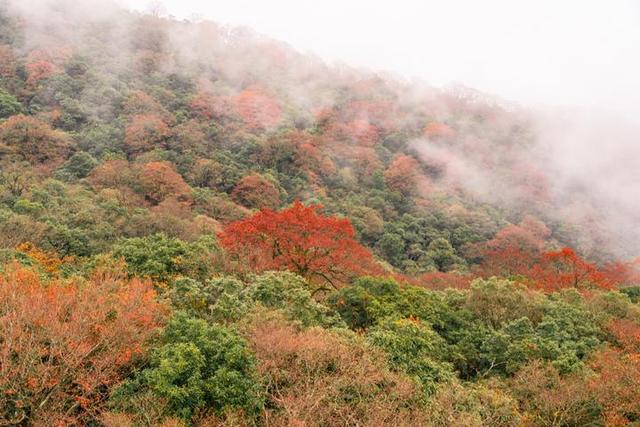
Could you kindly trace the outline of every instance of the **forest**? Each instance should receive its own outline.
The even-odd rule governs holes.
[[[640,426],[640,254],[612,234],[603,221],[607,213],[582,190],[568,198],[554,190],[554,177],[536,148],[539,135],[535,113],[467,87],[435,88],[382,74],[331,65],[248,29],[129,11],[112,5],[58,1],[42,14],[0,0],[0,426],[166,426]]]

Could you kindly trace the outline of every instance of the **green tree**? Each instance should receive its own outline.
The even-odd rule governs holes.
[[[399,265],[401,261],[404,256],[405,243],[403,239],[400,235],[393,233],[385,233],[379,241],[378,244],[379,247],[386,260],[395,265]]]
[[[367,336],[367,340],[373,344],[385,350],[390,366],[418,379],[427,394],[433,393],[439,383],[453,378],[453,370],[451,365],[442,360],[447,351],[447,347],[445,341],[427,325],[416,320],[405,319],[387,320],[372,328]]]
[[[252,279],[249,288],[251,298],[267,307],[282,310],[289,319],[297,321],[306,326],[322,326],[326,327],[345,326],[337,314],[326,306],[315,301],[310,291],[310,285],[302,277],[290,272],[266,272]]]
[[[148,277],[161,282],[167,282],[181,275],[202,279],[206,278],[213,267],[212,262],[212,253],[215,249],[212,242],[203,241],[188,243],[176,238],[170,238],[163,234],[156,234],[138,238],[123,239],[115,245],[112,252],[114,257],[123,258],[126,262],[130,274],[144,277]]]
[[[14,96],[8,93],[0,88],[0,119],[2,119],[15,115],[19,114],[23,112],[23,107]]]
[[[455,250],[447,239],[443,238],[438,238],[430,242],[424,257],[433,262],[438,271],[446,272],[458,265],[464,264],[464,261],[459,257],[457,255]]]
[[[58,171],[56,171],[56,175],[61,179],[69,181],[87,177],[92,170],[97,166],[98,162],[94,157],[85,152],[78,152],[68,159]]]
[[[204,320],[190,317],[185,313],[177,312],[166,327],[161,347],[156,349],[151,359],[150,367],[141,372],[137,379],[124,385],[114,396],[115,404],[126,407],[133,396],[143,393],[145,389],[165,401],[167,414],[188,420],[200,411],[207,409],[220,414],[229,409],[239,409],[251,416],[256,416],[264,404],[255,359],[249,350],[246,342],[234,331],[222,325],[208,323]]]

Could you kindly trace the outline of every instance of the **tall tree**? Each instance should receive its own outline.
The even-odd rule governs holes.
[[[323,282],[336,287],[355,276],[381,272],[370,252],[355,240],[355,231],[347,219],[322,215],[321,206],[305,206],[297,200],[292,206],[279,212],[266,209],[246,219],[229,224],[219,235],[222,244],[233,258],[247,264],[252,271],[259,271],[288,269],[314,282]]]

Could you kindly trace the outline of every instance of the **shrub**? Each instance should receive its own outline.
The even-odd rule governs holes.
[[[2,317],[0,315],[0,421],[4,424],[86,424],[103,405],[109,388],[123,379],[132,368],[134,360],[145,355],[148,349],[148,341],[156,332],[162,321],[164,310],[158,303],[150,283],[137,280],[126,281],[112,275],[97,273],[85,283],[77,281],[60,281],[44,282],[32,271],[16,265],[10,265],[0,276],[0,296]]]
[[[192,318],[185,314],[177,312],[172,318],[165,331],[162,345],[154,351],[150,367],[141,372],[137,379],[124,385],[115,396],[116,405],[126,409],[127,403],[132,394],[138,394],[146,390],[164,401],[166,414],[188,420],[200,411],[210,409],[221,415],[225,410],[236,408],[255,416],[262,407],[263,402],[255,366],[256,362],[249,350],[245,341],[232,330],[222,325],[210,324],[201,319]]]
[[[348,425],[372,426],[389,425],[405,426],[424,425],[425,420],[417,385],[407,377],[399,373],[392,373],[386,368],[383,355],[363,343],[361,339],[349,333],[341,333],[315,327],[301,330],[283,319],[280,315],[261,313],[253,318],[248,328],[249,339],[259,361],[258,368],[264,379],[268,395],[264,416],[270,425]]]
[[[367,340],[373,344],[383,349],[386,353],[389,364],[393,369],[398,370],[418,379],[427,394],[432,394],[436,389],[438,383],[446,381],[453,377],[452,365],[441,361],[446,353],[447,347],[443,339],[428,326],[416,320],[406,319],[404,320],[388,320],[371,329],[367,335]]]

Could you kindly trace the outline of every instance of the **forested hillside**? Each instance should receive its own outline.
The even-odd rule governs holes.
[[[108,4],[58,2],[37,11],[0,0],[0,425],[208,426],[219,425],[307,426],[397,425],[542,426],[631,425],[640,421],[640,257],[605,225],[607,213],[583,189],[570,194],[558,191],[541,149],[537,116],[526,109],[465,87],[436,88],[380,74],[330,65],[249,30],[130,12]]]

